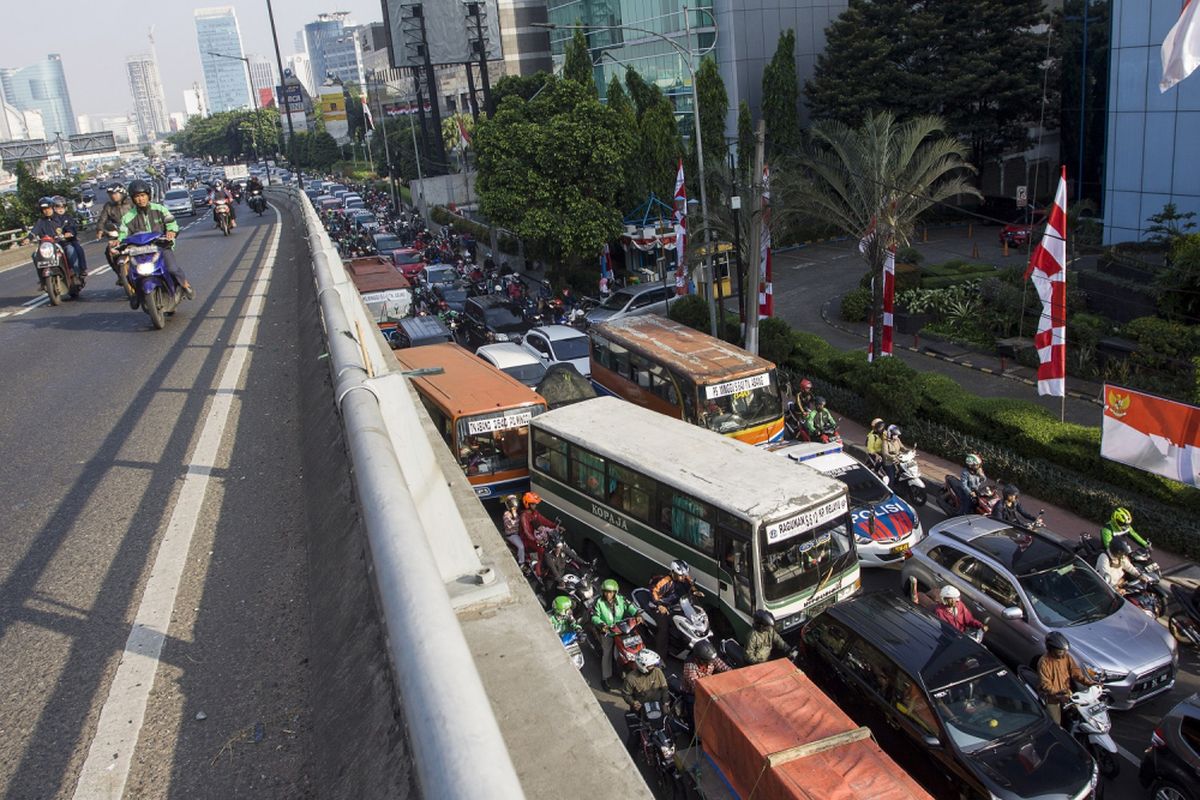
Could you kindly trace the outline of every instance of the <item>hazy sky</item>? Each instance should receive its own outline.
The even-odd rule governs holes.
[[[168,112],[184,111],[182,91],[196,82],[204,88],[193,18],[194,8],[230,5],[236,10],[245,53],[275,58],[265,0],[227,0],[223,2],[189,2],[185,0],[106,0],[68,0],[44,7],[41,0],[5,0],[3,29],[0,33],[0,67],[21,67],[42,59],[50,52],[60,52],[75,114],[122,113],[133,110],[124,64],[127,55],[148,50],[147,31],[152,24]],[[284,59],[295,52],[294,35],[321,12],[348,11],[357,24],[382,20],[381,0],[272,0],[281,54]],[[64,23],[47,30],[47,13]]]

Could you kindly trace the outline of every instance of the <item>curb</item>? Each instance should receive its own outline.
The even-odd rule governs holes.
[[[902,349],[937,360],[948,362],[975,371],[1018,382],[1031,387],[1036,387],[1037,381],[1015,375],[1011,375],[994,368],[978,366],[968,360],[960,360],[907,345],[895,345]],[[841,332],[866,340],[868,337],[857,331],[834,321],[828,311],[830,304],[840,299],[842,295],[837,295],[824,301],[820,309],[821,320],[831,327]],[[1103,407],[1103,402],[1088,394],[1072,391],[1068,389],[1065,394],[1071,398],[1088,402]]]

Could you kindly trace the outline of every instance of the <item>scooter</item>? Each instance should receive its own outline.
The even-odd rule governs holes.
[[[83,288],[83,283],[71,268],[63,247],[51,237],[42,237],[33,257],[42,287],[48,296],[50,305],[58,307],[64,297],[77,298]]]
[[[260,190],[253,190],[250,194],[248,202],[249,207],[260,216],[264,213],[267,207],[267,203]]]
[[[140,306],[148,315],[154,328],[160,331],[165,325],[165,317],[173,313],[185,296],[184,289],[167,270],[161,251],[173,247],[173,242],[163,237],[159,232],[132,233],[120,247],[120,252],[130,259],[128,278],[133,290],[130,300],[130,307],[136,310]]]
[[[1178,603],[1182,610],[1171,615],[1168,622],[1169,629],[1178,642],[1195,646],[1200,646],[1200,607],[1197,603],[1198,598],[1195,589],[1187,589],[1175,583],[1171,588],[1173,599]]]
[[[585,661],[579,640],[581,635],[575,631],[567,631],[560,634],[560,639],[568,655],[577,668],[581,670],[583,668]]]
[[[974,513],[985,516],[989,515],[998,499],[994,489],[990,484],[984,484],[976,495],[974,505],[965,510],[961,510],[959,492],[962,487],[961,479],[951,474],[946,474],[943,484],[935,499],[936,504],[946,516],[951,517]]]
[[[613,627],[613,653],[614,659],[621,672],[625,671],[635,663],[637,655],[645,648],[645,643],[638,630],[642,622],[641,617],[635,616],[617,622]]]
[[[704,639],[712,640],[712,632],[706,610],[693,603],[691,595],[684,595],[670,607],[672,624],[668,647],[670,654],[681,660],[685,660],[697,642]],[[638,587],[631,592],[632,602],[642,611],[642,618],[652,637],[657,628],[657,619],[652,610],[657,604],[646,587]],[[664,658],[668,654],[660,653]]]
[[[1115,778],[1120,772],[1120,761],[1116,744],[1111,735],[1112,724],[1107,703],[1107,694],[1102,685],[1096,684],[1071,694],[1069,702],[1063,705],[1064,715],[1069,708],[1073,711],[1071,723],[1068,732],[1087,749],[1097,763],[1101,776],[1110,779]]]
[[[882,462],[872,467],[881,480],[897,494],[909,501],[911,505],[918,508],[924,505],[928,499],[928,491],[921,475],[915,448],[901,451],[897,459],[896,472],[896,480],[897,486],[891,486],[891,479],[883,468]]]
[[[219,198],[214,201],[214,213],[216,216],[216,224],[222,231],[224,236],[228,236],[231,231],[231,213],[228,202],[225,198]]]

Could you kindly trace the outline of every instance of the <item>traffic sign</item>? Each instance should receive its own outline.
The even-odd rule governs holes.
[[[1028,205],[1027,188],[1028,187],[1023,185],[1016,188],[1016,206],[1019,208],[1024,208]]]

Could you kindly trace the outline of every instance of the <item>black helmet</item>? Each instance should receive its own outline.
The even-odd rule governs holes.
[[[826,406],[826,400],[823,396],[818,396],[814,398],[814,405],[818,408]]]
[[[67,203],[66,198],[60,195],[55,195],[52,199],[54,206],[63,206],[65,207]]]
[[[1112,539],[1109,544],[1109,552],[1114,555],[1128,555],[1132,552],[1132,548],[1128,541],[1123,536]]]
[[[1003,491],[1003,496],[1006,498],[1011,497],[1015,497],[1019,496],[1019,489],[1014,485],[1010,484],[1004,486]]]
[[[774,615],[770,611],[763,609],[759,609],[753,613],[753,621],[756,626],[763,627],[774,627],[776,623]]]
[[[1054,650],[1064,652],[1068,652],[1070,648],[1067,638],[1060,632],[1054,631],[1047,636],[1045,641],[1047,650]]]
[[[44,196],[38,199],[38,205],[39,209],[52,208],[54,204],[52,198],[48,196]]]
[[[692,649],[692,654],[698,662],[707,664],[712,662],[717,656],[717,652],[713,644],[708,639],[701,639]]]
[[[146,181],[138,179],[131,182],[128,188],[128,193],[131,198],[138,194],[151,194],[150,186]]]

